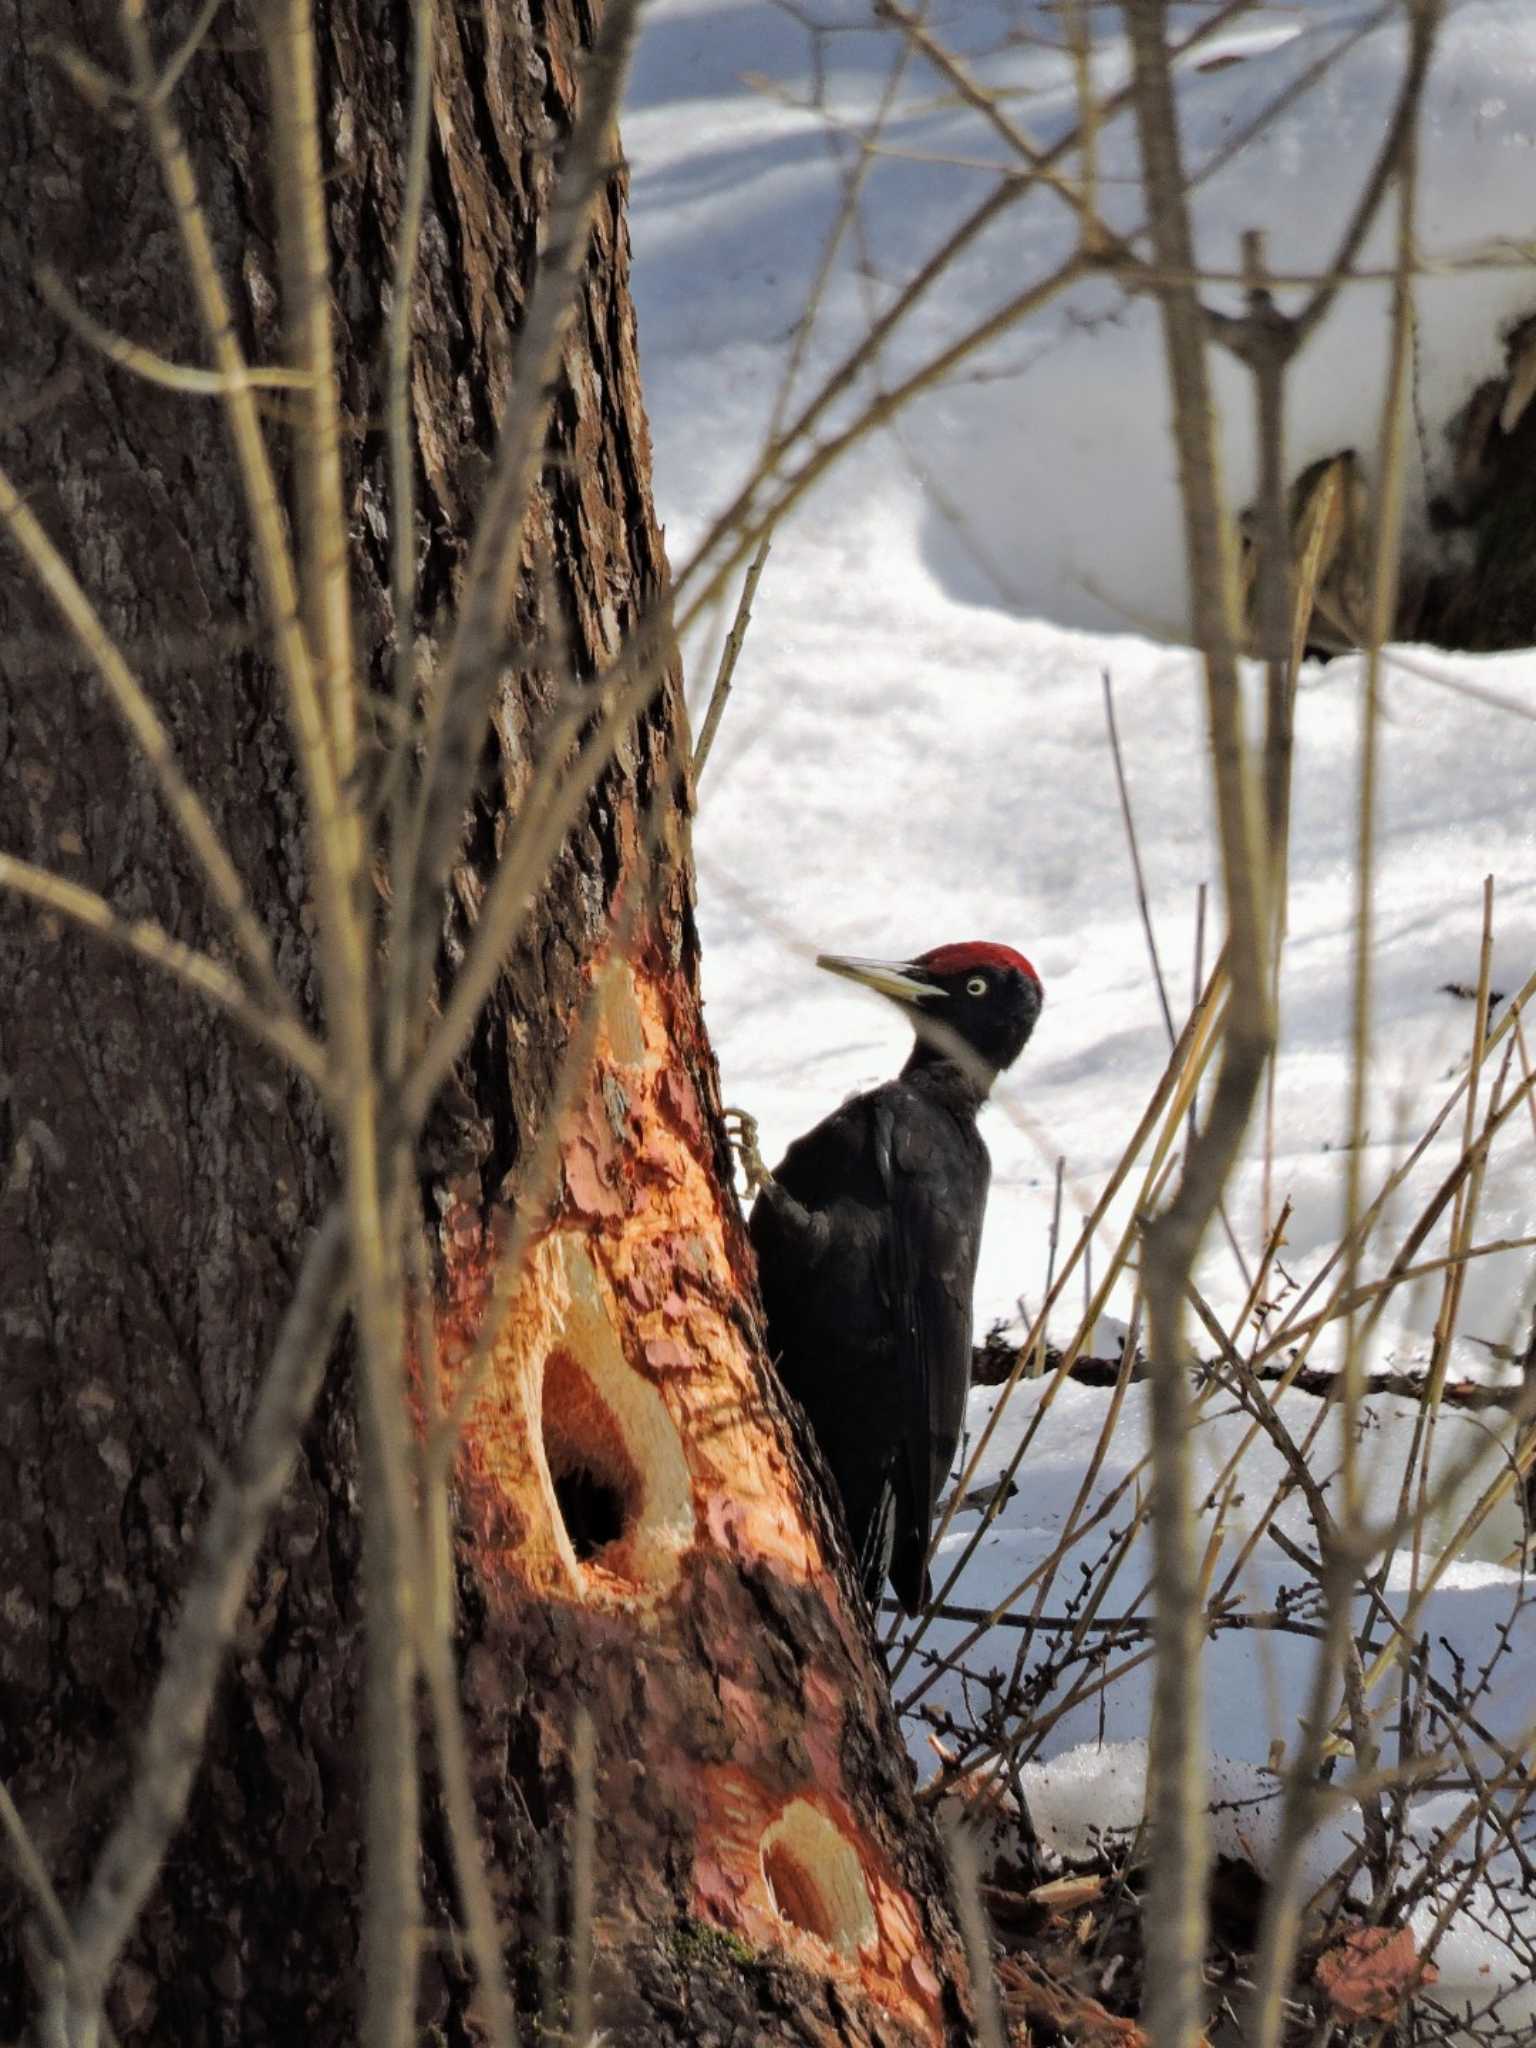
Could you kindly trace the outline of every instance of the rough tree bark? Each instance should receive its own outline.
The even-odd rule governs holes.
[[[683,716],[675,673],[604,779],[553,871],[433,1131],[431,1196],[449,1370],[473,1321],[500,1215],[516,1197],[584,991],[603,976],[597,1057],[562,1135],[560,1189],[467,1432],[459,1482],[461,1653],[480,1819],[522,2003],[565,1966],[546,1902],[563,1928],[573,1719],[586,1706],[596,1735],[598,2014],[617,2042],[951,2040],[969,2032],[965,1969],[931,1832],[918,1812],[867,1632],[760,1350],[740,1222],[723,1184],[716,1083],[700,1015],[684,814],[666,794]],[[143,969],[10,900],[0,901],[0,1296],[0,1768],[66,1903],[77,1896],[133,1766],[132,1745],[213,1476],[237,1440],[305,1243],[335,1178],[325,1120],[307,1088]],[[0,0],[0,454],[136,665],[248,883],[288,986],[319,1015],[297,778],[263,641],[247,528],[220,410],[107,367],[47,313],[32,280],[49,263],[100,321],[183,362],[204,357],[162,189],[138,122],[72,85],[56,45],[122,70],[111,0]],[[352,1391],[340,1357],[258,1566],[191,1811],[113,1987],[109,2017],[124,2041],[341,2043],[355,2033],[361,1815],[359,1574]],[[414,380],[423,618],[451,607],[591,21],[584,0],[527,10],[487,0],[441,10]],[[217,956],[226,937],[133,749],[10,548],[0,572],[0,846],[79,880]],[[664,589],[628,295],[622,176],[602,202],[528,540],[519,624],[593,675]],[[409,9],[324,0],[316,7],[359,641],[382,688],[391,638],[380,358],[408,84]],[[176,99],[252,359],[280,353],[267,82],[249,8],[231,3],[186,72]],[[553,655],[503,687],[485,784],[443,929],[447,974],[530,773],[561,663]],[[478,2039],[459,1950],[428,1943],[419,2016],[425,2039]],[[20,1892],[0,1887],[0,2038],[16,2038],[31,2013]],[[609,958],[614,901],[646,862],[645,807],[667,799],[653,905],[624,958]],[[432,1927],[454,1924],[453,1878],[440,1823],[429,1820],[424,1887]],[[157,47],[170,51],[195,9],[152,9]]]

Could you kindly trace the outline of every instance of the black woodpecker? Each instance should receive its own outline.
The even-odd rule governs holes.
[[[970,1377],[973,1287],[991,1165],[976,1119],[998,1074],[1014,1062],[1034,1029],[1044,998],[1039,978],[1026,958],[1004,945],[962,942],[894,964],[823,954],[818,966],[870,986],[905,1009],[917,1038],[899,1077],[849,1100],[793,1144],[771,1176],[762,1167],[751,1120],[738,1114],[737,1145],[756,1200],[750,1220],[772,1353],[784,1383],[804,1408],[841,1494],[862,1586],[873,1606],[887,1577],[909,1614],[925,1600],[931,1518],[959,1442]]]

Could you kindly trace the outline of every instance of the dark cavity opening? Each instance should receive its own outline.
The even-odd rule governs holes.
[[[617,1541],[624,1531],[625,1505],[621,1492],[599,1474],[579,1464],[553,1474],[555,1499],[578,1561],[589,1563],[607,1546]]]
[[[597,1562],[631,1530],[641,1505],[642,1488],[618,1419],[590,1375],[565,1352],[557,1349],[546,1361],[542,1393],[542,1423],[545,1451],[557,1508],[576,1558],[583,1566]]]

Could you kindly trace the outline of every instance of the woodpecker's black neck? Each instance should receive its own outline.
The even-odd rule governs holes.
[[[918,1036],[902,1070],[902,1078],[915,1082],[928,1094],[957,1114],[974,1118],[988,1097],[997,1072],[967,1048],[958,1057],[934,1042]]]

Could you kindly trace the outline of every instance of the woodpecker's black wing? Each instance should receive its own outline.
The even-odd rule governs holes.
[[[950,1472],[962,1429],[970,1379],[974,1280],[990,1173],[988,1153],[970,1118],[957,1119],[927,1097],[917,1082],[897,1083],[922,1104],[924,1113],[894,1114],[891,1144],[891,1258],[895,1297],[901,1304],[910,1347],[901,1378],[907,1399],[907,1420],[890,1577],[907,1611],[916,1612],[926,1597],[926,1564],[933,1510]]]
[[[844,1104],[794,1143],[758,1196],[748,1226],[757,1257],[771,1353],[785,1386],[802,1405],[839,1490],[862,1582],[874,1599],[884,1578],[891,1540],[887,1471],[902,1433],[890,1399],[893,1320],[889,1304],[886,1197],[876,1152],[871,1098],[863,1095]]]
[[[793,1145],[755,1205],[749,1228],[756,1248],[770,1340],[784,1382],[804,1407],[840,1490],[866,1592],[876,1599],[887,1571],[909,1611],[920,1605],[931,1511],[958,1442],[969,1375],[972,1284],[989,1168],[972,1116],[956,1113],[915,1076],[906,1076],[848,1102]]]

